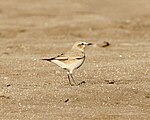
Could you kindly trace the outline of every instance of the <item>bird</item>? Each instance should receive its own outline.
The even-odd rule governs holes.
[[[84,62],[85,60],[85,48],[90,45],[92,45],[92,43],[82,42],[75,42],[75,43],[71,49],[71,50],[68,51],[68,52],[60,54],[54,57],[46,59],[41,59],[44,60],[45,60],[53,63],[57,65],[67,71],[67,75],[69,82],[69,83],[71,86],[76,85],[80,85],[78,84],[77,84],[72,75],[74,70],[78,69]],[[74,83],[73,85],[71,82],[71,78]],[[83,83],[85,83],[84,80]]]

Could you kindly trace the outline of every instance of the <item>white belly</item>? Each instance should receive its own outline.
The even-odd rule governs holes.
[[[77,59],[76,60],[68,61],[69,60],[65,61],[54,60],[50,61],[56,64],[62,68],[65,69],[69,70],[71,72],[75,69],[76,69],[82,65],[84,61],[84,59],[79,59],[81,60]]]
[[[69,65],[67,68],[68,69],[71,71],[74,71],[72,70],[76,69],[82,65],[84,61],[84,59],[79,59],[81,60],[76,60],[76,61],[70,64]]]

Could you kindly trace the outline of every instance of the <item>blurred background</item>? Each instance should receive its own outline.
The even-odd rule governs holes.
[[[150,0],[0,0],[0,109],[0,119],[4,120],[19,119],[17,120],[30,119],[40,120],[55,119],[81,119],[90,120],[123,119],[148,120],[150,117],[150,63]],[[39,60],[42,58],[48,58],[67,51],[77,41],[81,41],[94,42],[94,46],[86,50],[87,59],[81,68],[76,71],[74,75],[78,82],[82,81],[86,81],[85,85],[78,87],[70,87],[67,80],[66,73],[55,65],[45,62]],[[109,46],[103,47],[103,42],[109,42]]]

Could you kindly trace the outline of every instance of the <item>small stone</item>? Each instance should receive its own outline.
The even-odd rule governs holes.
[[[105,82],[107,82],[109,84],[114,84],[115,82],[116,81],[105,80]]]
[[[102,47],[106,47],[110,45],[110,43],[108,42],[103,42]]]
[[[68,102],[69,100],[70,99],[66,99],[65,102]]]
[[[8,87],[12,85],[9,84],[5,86],[7,86]]]

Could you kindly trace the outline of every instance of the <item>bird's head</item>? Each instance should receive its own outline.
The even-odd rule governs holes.
[[[85,47],[91,45],[92,45],[92,43],[82,42],[76,42],[73,46],[72,48],[75,49],[77,49],[83,52],[84,52]]]

